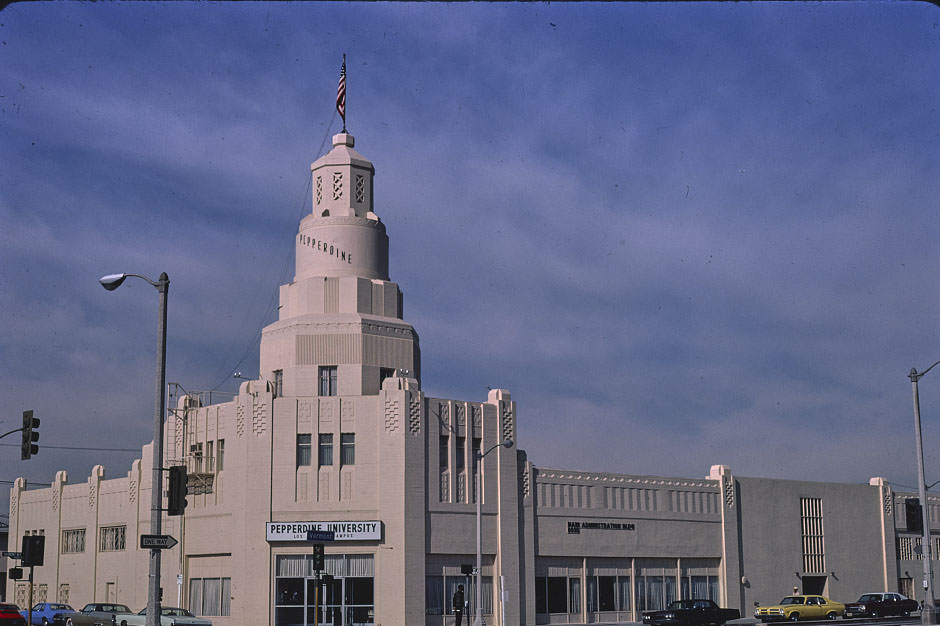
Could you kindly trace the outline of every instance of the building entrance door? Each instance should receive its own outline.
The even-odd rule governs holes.
[[[802,578],[802,590],[804,595],[824,595],[827,581],[827,576],[810,576],[804,575]]]
[[[310,555],[286,555],[277,557],[275,611],[275,626],[359,626],[374,624],[374,580],[372,555],[326,555],[324,573],[334,577],[328,582],[320,581],[319,590]]]

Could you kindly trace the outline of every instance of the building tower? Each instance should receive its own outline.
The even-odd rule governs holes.
[[[294,396],[325,395],[374,395],[380,391],[382,380],[398,372],[420,381],[420,356],[417,332],[402,320],[402,294],[397,284],[388,280],[388,235],[373,206],[374,166],[354,149],[355,139],[350,133],[335,134],[332,150],[311,164],[313,199],[312,212],[301,221],[295,243],[296,258],[294,281],[281,287],[278,321],[263,329],[260,353],[260,375],[273,384],[276,395]]]

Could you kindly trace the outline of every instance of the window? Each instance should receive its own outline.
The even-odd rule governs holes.
[[[449,437],[446,435],[441,435],[439,439],[439,464],[441,472],[446,472],[449,466]]]
[[[321,366],[319,370],[320,390],[319,395],[324,396],[333,396],[337,395],[337,366]]]
[[[464,620],[471,620],[476,611],[475,578],[461,575],[449,575],[447,576],[426,576],[426,612],[430,615],[453,615],[453,597],[458,585],[463,585],[466,608],[464,615]],[[482,604],[482,612],[486,615],[493,615],[493,585],[491,576],[481,576]]]
[[[320,434],[318,442],[318,464],[321,466],[329,466],[333,465],[333,434]]]
[[[216,467],[216,471],[223,471],[224,447],[224,439],[219,439],[217,442],[217,452]]]
[[[298,467],[305,466],[310,466],[312,462],[312,456],[311,452],[312,442],[312,434],[297,434],[296,453],[296,463]]]
[[[190,446],[190,451],[192,459],[192,473],[201,473],[203,465],[203,443],[195,443]]]
[[[99,551],[120,551],[125,550],[126,527],[123,525],[119,526],[113,526],[101,527],[100,532]]]
[[[278,370],[273,371],[273,394],[275,398],[281,397],[283,394],[283,370]]]
[[[190,601],[189,608],[192,613],[203,616],[230,616],[231,578],[192,578],[190,582]]]
[[[552,614],[581,613],[581,582],[579,578],[563,577],[536,577],[536,613],[543,614]]]
[[[214,442],[209,440],[206,444],[206,470],[210,473],[214,471],[214,461],[213,452]]]
[[[385,379],[389,378],[394,377],[395,373],[395,368],[380,368],[380,388]]]
[[[800,498],[801,512],[803,567],[803,572],[826,572],[825,560],[822,500],[818,498]]]
[[[466,438],[458,436],[455,441],[456,449],[456,469],[457,473],[463,472],[465,468],[465,454]]]
[[[85,550],[85,528],[77,529],[63,530],[62,541],[62,553],[83,553]]]
[[[341,457],[340,461],[342,465],[355,465],[355,433],[341,433]]]

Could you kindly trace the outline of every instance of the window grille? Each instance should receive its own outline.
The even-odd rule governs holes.
[[[100,532],[99,551],[120,551],[125,550],[126,526],[123,525],[119,526],[113,526],[101,527]]]
[[[62,553],[83,553],[85,550],[85,528],[79,529],[63,530],[62,543]]]
[[[365,180],[363,175],[356,175],[355,180],[355,184],[356,202],[360,204],[364,202],[365,190]]]
[[[922,556],[921,552],[922,538],[918,536],[899,536],[897,539],[897,546],[898,558],[901,560],[921,560]]]
[[[800,498],[801,512],[802,543],[803,561],[803,571],[810,573],[826,572],[824,541],[823,512],[822,500],[818,498]]]

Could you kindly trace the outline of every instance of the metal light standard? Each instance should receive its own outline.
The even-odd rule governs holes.
[[[162,507],[162,467],[163,445],[163,417],[165,406],[166,346],[167,297],[169,284],[168,276],[164,271],[156,282],[142,275],[124,273],[104,276],[98,280],[107,291],[116,290],[128,276],[137,277],[147,282],[157,289],[159,293],[158,341],[157,348],[157,373],[155,387],[153,458],[151,498],[151,517],[150,532],[154,535],[161,535]],[[150,558],[146,626],[160,626],[160,577],[161,549],[152,548]]]
[[[916,449],[916,456],[918,472],[918,484],[922,518],[922,552],[924,576],[923,586],[925,591],[925,597],[921,615],[921,624],[937,624],[937,609],[935,604],[933,586],[932,553],[927,496],[927,488],[925,476],[918,388],[918,380],[940,363],[940,360],[918,374],[916,368],[912,368],[908,376],[912,382],[915,425]]]
[[[473,626],[482,626],[482,591],[481,580],[482,558],[481,513],[481,491],[482,461],[484,457],[497,448],[502,447],[510,448],[514,445],[512,439],[507,439],[494,445],[482,453],[476,452],[477,470],[475,474],[476,518],[476,557],[475,580],[475,602],[476,613]]]

